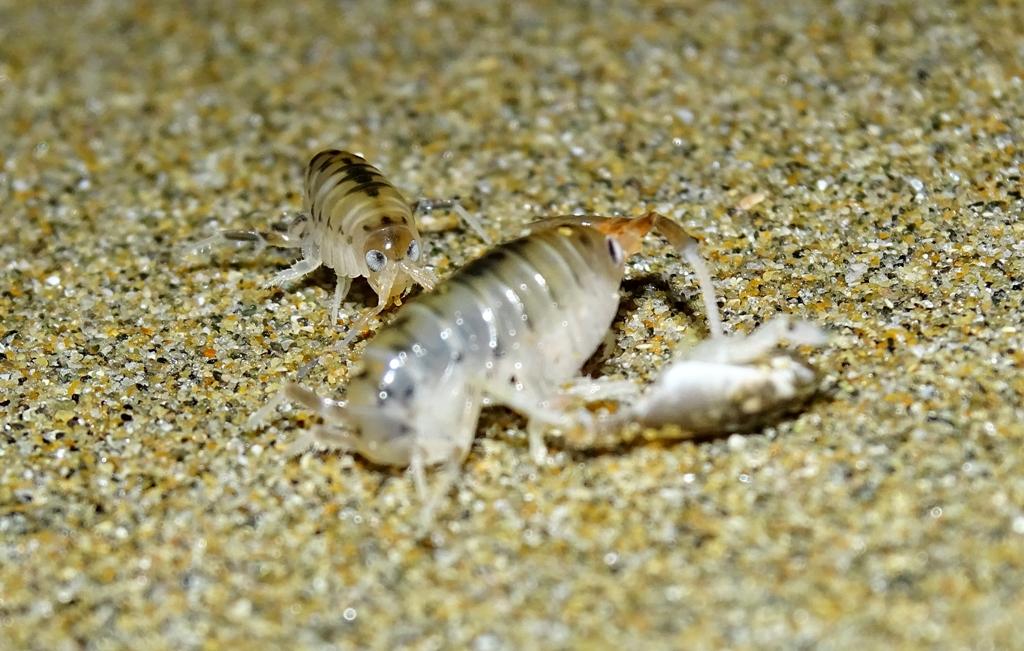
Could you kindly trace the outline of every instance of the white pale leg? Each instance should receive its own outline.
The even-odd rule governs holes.
[[[287,402],[295,402],[317,413],[326,420],[331,422],[340,423],[345,420],[343,407],[335,401],[318,396],[315,392],[293,382],[286,384],[269,399],[266,404],[249,417],[247,422],[248,428],[256,428],[270,416],[278,407]]]
[[[318,446],[324,449],[342,451],[359,451],[359,441],[349,433],[341,428],[320,424],[302,433],[290,444],[285,453],[289,456],[296,456],[306,451],[312,446]]]
[[[296,262],[289,268],[277,273],[268,281],[264,283],[263,288],[281,286],[307,275],[317,269],[321,264],[321,260],[319,254],[309,254]]]
[[[823,346],[829,340],[826,331],[812,323],[783,315],[775,317],[747,335],[738,335],[709,340],[700,343],[687,355],[687,359],[714,362],[737,364],[748,364],[765,358],[786,345],[796,346],[805,345],[815,347]]]
[[[301,213],[291,213],[287,216],[293,220],[286,233],[243,229],[228,229],[222,230],[216,234],[194,243],[185,246],[185,254],[194,255],[209,251],[216,246],[229,242],[254,242],[258,244],[258,249],[262,250],[265,246],[272,246],[284,248],[300,248],[307,242],[305,237],[308,215]]]
[[[321,397],[311,390],[293,382],[289,382],[283,387],[262,407],[248,419],[248,427],[254,428],[271,416],[278,407],[287,402],[295,402],[315,412],[323,418],[326,424],[317,426],[306,432],[301,433],[285,452],[290,456],[299,454],[315,443],[331,449],[359,450],[359,442],[350,434],[339,427],[346,422],[344,407],[335,401]]]
[[[351,286],[352,278],[338,274],[337,281],[330,310],[331,318],[330,324],[333,326],[337,324],[340,306]]]
[[[578,377],[563,386],[563,394],[589,401],[613,400],[622,401],[636,398],[642,390],[635,382],[628,380],[612,380],[605,378]]]
[[[195,255],[210,251],[215,247],[227,243],[234,243],[253,242],[258,244],[257,251],[261,250],[268,245],[283,248],[300,248],[303,244],[300,238],[294,238],[282,233],[251,230],[222,230],[216,234],[192,244],[186,246],[186,252]]]
[[[424,503],[420,516],[417,538],[420,539],[427,535],[434,522],[436,512],[458,478],[463,464],[470,451],[478,420],[482,402],[480,390],[471,390],[469,394],[464,396],[463,409],[458,421],[452,424],[453,438],[448,441],[449,449],[435,486]],[[423,478],[423,490],[426,491],[426,482]],[[416,472],[413,468],[414,482],[416,479]],[[412,461],[415,462],[415,450]]]
[[[427,497],[427,489],[425,463],[425,454],[421,446],[415,446],[411,455],[409,470],[412,476],[418,497],[423,502]]]
[[[456,482],[461,472],[462,465],[468,450],[455,448],[440,470],[436,483],[429,497],[424,504],[420,513],[416,537],[422,539],[428,535],[433,526],[438,508]]]
[[[491,402],[503,405],[527,417],[527,432],[531,458],[538,464],[543,464],[547,457],[547,450],[544,438],[545,429],[550,426],[567,427],[577,424],[572,414],[558,407],[560,400],[557,390],[546,391],[543,387],[533,387],[524,379],[518,388],[513,386],[508,382],[496,382],[492,385],[485,387],[485,393]],[[547,395],[549,399],[541,397]]]
[[[714,290],[713,277],[696,245],[685,249],[683,254],[694,270],[698,280],[708,321],[709,331],[713,340],[722,338],[724,331],[717,303],[716,294]]]
[[[420,198],[413,205],[413,212],[422,214],[431,212],[436,209],[450,209],[456,214],[461,222],[478,236],[482,241],[488,245],[492,245],[492,240],[483,228],[479,220],[474,217],[461,205],[457,199],[438,199]]]
[[[375,307],[368,310],[357,320],[355,324],[351,325],[348,333],[345,337],[335,348],[336,351],[343,351],[364,329],[368,327],[373,318],[383,311],[387,304],[387,296],[378,296],[378,303]]]
[[[692,236],[679,224],[671,219],[655,213],[656,217],[654,227],[690,265],[697,277],[708,322],[709,331],[713,340],[723,336],[723,328],[713,283],[713,276],[707,264],[701,254],[697,240]]]
[[[470,215],[456,200],[452,205],[452,209],[467,226],[487,245],[491,245],[492,241],[488,234],[483,230],[482,226],[478,220]]]
[[[260,408],[247,419],[246,426],[247,429],[255,429],[270,418],[277,408],[288,401],[284,388],[278,391]]]

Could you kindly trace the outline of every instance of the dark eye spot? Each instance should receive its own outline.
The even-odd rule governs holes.
[[[620,264],[623,260],[623,251],[620,244],[612,237],[608,237],[606,240],[609,254],[615,264]]]
[[[387,261],[385,254],[378,250],[374,249],[367,252],[365,256],[366,264],[371,272],[378,272],[383,269]]]
[[[420,249],[419,244],[416,240],[412,240],[409,245],[406,253],[406,257],[410,260],[414,262],[418,260],[420,253]]]

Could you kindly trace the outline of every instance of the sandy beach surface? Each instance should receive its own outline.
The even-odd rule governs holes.
[[[1024,631],[1024,340],[1023,335],[1024,5],[1014,2],[431,2],[31,3],[0,0],[0,647],[6,649],[498,649],[1021,648]],[[782,312],[819,323],[833,333],[830,345],[811,356],[821,375],[821,394],[800,413],[744,436],[635,444],[592,454],[557,449],[543,468],[529,458],[523,419],[506,409],[485,410],[472,451],[428,541],[413,540],[420,504],[407,474],[340,453],[284,454],[297,432],[317,419],[297,407],[254,432],[245,419],[306,364],[324,355],[303,382],[340,399],[366,338],[344,353],[329,351],[344,329],[326,323],[335,276],[326,269],[282,290],[261,285],[295,258],[288,250],[226,246],[190,259],[181,248],[223,228],[265,228],[302,207],[303,170],[312,153],[331,146],[361,152],[410,197],[458,198],[496,241],[512,238],[532,219],[577,211],[633,216],[658,208],[700,235],[715,273],[726,327],[740,334]],[[611,349],[588,372],[643,382],[708,332],[693,274],[655,237],[630,263]],[[440,209],[425,219],[425,254],[443,278],[487,247]],[[349,319],[376,299],[359,281],[341,311]]]

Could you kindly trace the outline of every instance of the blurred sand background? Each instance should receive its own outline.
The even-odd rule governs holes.
[[[1024,636],[1024,510],[1021,175],[1024,170],[1024,6],[1016,2],[430,2],[33,3],[0,1],[0,556],[0,646],[6,649],[435,648],[1011,648]],[[227,248],[187,261],[178,247],[222,228],[262,227],[301,205],[303,167],[315,150],[332,146],[361,151],[411,197],[459,197],[497,240],[513,237],[532,218],[580,210],[631,215],[658,207],[704,236],[729,330],[744,333],[779,312],[811,319],[833,330],[833,344],[816,356],[824,393],[801,414],[747,436],[629,446],[602,454],[559,454],[543,469],[529,461],[522,419],[503,409],[485,412],[473,452],[429,545],[411,540],[418,504],[407,476],[342,454],[283,455],[291,436],[313,418],[297,409],[256,433],[243,427],[247,416],[338,336],[325,322],[334,276],[325,271],[281,292],[259,285],[293,260],[286,251]],[[612,351],[591,372],[642,381],[707,332],[692,275],[655,240],[630,265]],[[478,239],[435,212],[426,253],[444,276],[485,249]],[[352,360],[330,352],[305,382],[324,394],[342,397]],[[364,284],[356,284],[346,315],[373,300]]]

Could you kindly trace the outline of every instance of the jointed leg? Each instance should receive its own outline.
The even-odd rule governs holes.
[[[293,382],[289,382],[282,387],[271,399],[248,419],[247,426],[251,428],[257,427],[281,405],[289,401],[297,403],[319,414],[325,421],[333,423],[342,423],[346,421],[344,409],[338,402],[326,398],[322,398],[313,391]]]
[[[486,387],[486,394],[495,402],[508,407],[527,417],[527,432],[531,457],[535,463],[541,464],[545,461],[547,453],[544,437],[546,429],[551,426],[562,427],[571,427],[577,424],[578,416],[558,406],[559,402],[565,403],[558,394],[557,390],[545,391],[546,385],[539,384],[534,386],[524,380],[516,387],[511,384],[499,383]],[[544,399],[545,394],[554,399]]]
[[[326,398],[322,398],[313,391],[293,382],[289,382],[282,387],[265,405],[258,410],[248,419],[247,424],[249,428],[256,428],[264,421],[281,405],[287,402],[295,402],[315,412],[331,425],[340,425],[347,421],[344,407],[336,401]]]
[[[400,269],[409,275],[418,284],[426,291],[431,291],[437,283],[438,279],[435,272],[428,267],[402,262],[400,265]]]
[[[434,523],[434,517],[444,498],[458,479],[462,471],[462,463],[466,456],[465,451],[457,448],[452,450],[452,455],[446,460],[438,473],[437,482],[423,506],[416,536],[419,540],[426,537]]]
[[[247,429],[254,429],[258,427],[270,417],[276,410],[280,406],[289,400],[284,387],[277,392],[260,408],[247,419],[246,426]]]
[[[313,391],[291,381],[282,390],[288,399],[301,405],[317,413],[327,422],[334,424],[345,423],[346,419],[344,408],[336,401],[327,398],[323,398]]]
[[[540,465],[544,464],[547,458],[547,448],[544,436],[548,422],[542,420],[538,418],[528,415],[527,428],[528,441],[530,457],[536,464]]]
[[[461,472],[461,468],[468,451],[463,449],[453,448],[452,453],[444,464],[434,487],[429,497],[423,505],[418,524],[417,539],[421,539],[428,534],[434,522],[435,515],[441,503],[456,482]]]
[[[288,456],[298,456],[314,445],[330,450],[359,451],[358,441],[349,433],[337,427],[319,424],[312,428],[300,433],[284,452]]]
[[[268,245],[285,248],[298,248],[302,246],[302,242],[283,233],[251,230],[223,230],[193,244],[188,245],[186,249],[189,254],[196,255],[207,252],[220,244],[230,242],[256,242],[258,252]]]
[[[345,337],[335,348],[336,351],[344,350],[369,324],[373,318],[383,311],[387,304],[387,296],[379,296],[378,304],[363,314],[350,328],[349,332]]]
[[[453,210],[459,217],[485,244],[492,245],[492,240],[487,233],[483,230],[482,226],[478,220],[470,215],[456,200],[451,206]]]
[[[748,364],[766,360],[782,348],[800,346],[820,347],[827,343],[828,337],[826,331],[814,324],[784,315],[775,317],[747,335],[737,335],[704,341],[697,345],[686,355],[686,359],[727,364]]]
[[[458,422],[454,424],[453,431],[454,435],[448,458],[444,462],[437,481],[423,505],[419,520],[417,538],[422,538],[429,533],[436,512],[458,478],[463,464],[470,451],[482,403],[481,392],[474,390],[464,397],[463,409]],[[426,484],[424,476],[417,480],[416,466],[418,452],[421,465],[423,461],[423,449],[414,450],[412,461],[412,469],[414,481],[422,481],[422,490],[426,492]],[[418,484],[417,491],[421,490]]]
[[[226,229],[187,247],[188,252],[192,254],[203,253],[224,242],[256,242],[260,250],[266,246],[272,246],[284,248],[301,248],[305,242],[305,236],[308,219],[308,215],[301,213],[293,213],[293,220],[286,233],[274,231],[264,231],[244,229]]]
[[[317,269],[321,264],[319,252],[307,251],[304,257],[296,262],[289,268],[277,273],[268,281],[262,286],[267,287],[281,286],[302,277]]]
[[[674,221],[657,213],[653,213],[655,217],[654,227],[680,254],[692,267],[698,280],[712,338],[719,338],[723,336],[723,329],[713,284],[713,277],[705,261],[700,253],[697,240],[692,236],[680,225]]]
[[[449,199],[433,199],[421,198],[414,203],[412,207],[414,214],[419,213],[429,213],[436,209],[449,209],[453,211],[465,225],[477,235],[484,242],[489,245],[493,242],[483,229],[479,221],[468,213],[461,205],[457,198]]]
[[[275,411],[277,407],[287,402],[295,402],[317,413],[326,422],[302,433],[290,444],[286,451],[289,456],[300,454],[314,444],[330,449],[353,450],[360,450],[359,440],[340,427],[347,421],[344,408],[336,401],[321,397],[313,391],[293,382],[289,382],[280,390],[261,408],[248,419],[249,428],[255,428]]]
[[[413,478],[418,498],[422,501],[427,499],[427,489],[425,463],[424,458],[425,454],[423,450],[420,446],[416,446],[413,450],[410,461],[409,469]]]
[[[331,325],[334,326],[337,322],[341,303],[351,287],[352,278],[338,274],[336,287],[331,305]]]
[[[613,400],[620,401],[637,397],[641,391],[640,387],[634,382],[629,380],[612,380],[603,377],[597,378],[581,377],[572,380],[563,387],[562,391],[564,395],[576,397],[589,401]]]

